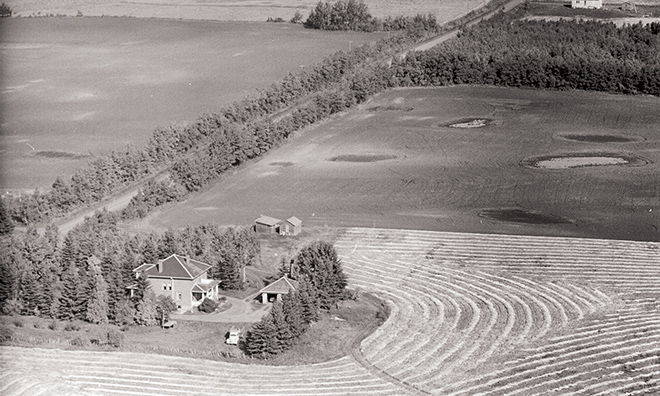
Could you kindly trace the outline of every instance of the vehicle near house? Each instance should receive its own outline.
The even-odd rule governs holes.
[[[231,328],[229,332],[229,334],[225,342],[229,345],[238,345],[240,338],[240,329],[236,328]]]

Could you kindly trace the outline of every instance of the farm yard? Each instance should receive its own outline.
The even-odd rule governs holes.
[[[533,235],[568,236],[638,240],[658,240],[659,152],[660,99],[653,97],[639,97],[583,92],[555,92],[472,86],[456,86],[430,89],[398,89],[381,94],[358,108],[303,133],[249,166],[228,175],[218,185],[175,206],[158,211],[135,225],[142,229],[164,229],[211,221],[229,225],[249,224],[257,213],[266,212],[278,218],[293,212],[309,226],[351,226]]]
[[[0,50],[3,60],[2,93],[1,105],[3,114],[0,141],[2,151],[0,185],[5,190],[29,190],[49,187],[57,176],[69,176],[91,158],[100,154],[144,146],[156,128],[193,121],[202,114],[217,111],[285,77],[319,61],[329,54],[378,39],[381,35],[349,32],[320,32],[292,24],[192,22],[122,18],[3,18],[1,22]]]
[[[2,348],[2,394],[21,395],[46,394],[55,390],[72,395],[99,394],[190,395],[202,392],[231,395],[336,395],[359,394],[390,395],[548,395],[648,395],[660,392],[658,285],[655,281],[660,274],[660,247],[658,243],[546,237],[515,236],[362,228],[348,228],[335,242],[351,287],[371,292],[388,302],[391,309],[389,319],[348,356],[320,364],[306,366],[278,367],[235,364],[144,354]]]

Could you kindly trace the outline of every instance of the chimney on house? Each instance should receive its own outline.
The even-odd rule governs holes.
[[[185,257],[185,261],[188,266],[190,260],[189,255],[186,255]]]
[[[157,263],[157,267],[158,273],[162,273],[163,269],[163,260],[158,260]]]

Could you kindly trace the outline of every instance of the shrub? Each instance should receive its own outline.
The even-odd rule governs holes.
[[[23,324],[22,320],[17,318],[18,319],[14,319],[13,322],[12,322],[15,327],[23,327],[24,324]]]
[[[296,11],[294,15],[290,21],[290,23],[299,24],[303,22],[303,16],[299,10],[296,10]]]
[[[71,340],[71,345],[73,346],[77,346],[84,347],[90,345],[90,341],[89,340],[85,338],[80,336],[76,336],[75,338]]]
[[[0,17],[11,17],[13,13],[13,11],[10,6],[3,2],[4,3],[0,4]]]
[[[64,328],[65,331],[79,331],[81,328],[79,324],[72,322],[68,322]]]
[[[199,311],[207,313],[213,313],[217,307],[219,303],[211,299],[207,298],[202,301],[202,302],[199,307],[198,306]]]
[[[120,348],[122,346],[124,338],[124,334],[114,329],[107,332],[107,344],[116,348]]]
[[[8,341],[13,337],[14,333],[12,329],[6,326],[2,325],[0,325],[0,342]]]
[[[53,320],[48,326],[49,329],[55,331],[59,330],[59,322],[55,319],[53,319]]]

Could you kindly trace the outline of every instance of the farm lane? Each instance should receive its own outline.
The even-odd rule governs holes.
[[[260,321],[262,317],[268,313],[270,306],[265,305],[255,309],[249,301],[224,296],[231,304],[230,308],[222,312],[207,314],[171,314],[170,317],[174,320],[184,320],[208,322],[223,323],[254,323]]]

